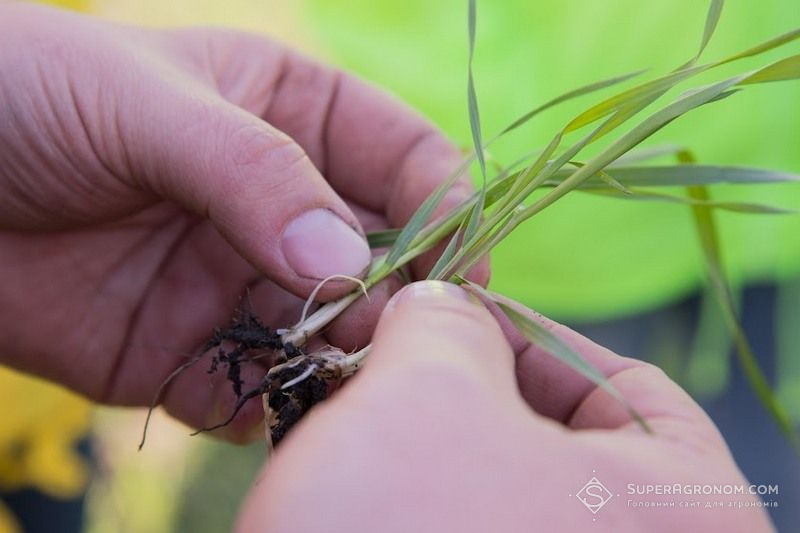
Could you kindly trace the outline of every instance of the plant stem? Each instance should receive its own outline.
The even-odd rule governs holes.
[[[396,263],[389,266],[386,262],[387,254],[379,256],[373,260],[370,270],[364,281],[364,286],[368,289],[434,246],[449,234],[453,232],[463,217],[467,215],[477,196],[473,195],[458,207],[443,217],[434,221],[424,228],[410,245],[408,250]],[[301,347],[312,337],[318,333],[345,310],[350,305],[362,296],[361,291],[357,289],[337,300],[326,303],[299,324],[283,333],[281,339],[284,344],[288,342]]]

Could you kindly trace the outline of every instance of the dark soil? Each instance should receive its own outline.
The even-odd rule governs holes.
[[[253,398],[266,394],[270,411],[267,421],[273,444],[279,443],[295,423],[314,405],[325,399],[329,393],[326,379],[317,375],[315,370],[319,365],[301,349],[290,343],[283,343],[279,334],[264,324],[249,310],[241,310],[228,328],[217,328],[203,347],[203,354],[216,348],[217,352],[213,357],[208,373],[212,374],[224,369],[238,401],[228,419],[216,425],[200,429],[196,433],[212,431],[230,424],[244,405]],[[270,369],[257,387],[243,392],[240,367],[266,355],[271,356],[268,365]],[[307,375],[283,390],[283,385],[301,377]]]

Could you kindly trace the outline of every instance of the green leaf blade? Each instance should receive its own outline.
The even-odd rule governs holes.
[[[733,297],[723,268],[720,243],[712,211],[707,206],[693,206],[692,211],[695,225],[705,260],[707,271],[711,284],[710,289],[718,302],[723,317],[733,337],[738,360],[748,382],[759,401],[776,423],[779,428],[796,450],[800,453],[800,437],[795,431],[790,417],[784,407],[778,400],[776,395],[759,365],[758,360],[739,322]],[[687,189],[690,196],[701,201],[710,201],[710,195],[706,187],[700,186],[692,186]]]
[[[615,386],[607,379],[605,375],[564,341],[543,325],[526,315],[521,309],[521,304],[501,295],[494,293],[468,281],[464,280],[472,290],[496,304],[525,338],[571,368],[590,381],[607,392],[624,406],[633,420],[639,424],[648,434],[653,432],[644,418],[631,406]]]
[[[367,233],[367,241],[370,248],[373,249],[386,247],[394,245],[401,232],[399,229],[390,229],[386,230],[376,231]]]
[[[557,105],[579,97],[585,95],[622,83],[642,74],[645,70],[639,70],[619,76],[598,81],[568,92],[554,98],[524,114],[502,130],[498,136],[508,133],[522,126],[539,114]]]
[[[693,164],[684,165],[648,166],[609,166],[603,171],[627,187],[656,187],[725,184],[741,185],[746,184],[800,183],[800,174],[745,167]],[[571,175],[571,169],[560,169],[549,181],[549,185],[556,185]],[[593,179],[583,184],[582,188],[602,187]]]

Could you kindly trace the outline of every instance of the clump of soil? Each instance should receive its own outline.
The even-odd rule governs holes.
[[[325,379],[315,375],[311,375],[306,379],[294,385],[287,390],[278,389],[269,394],[268,399],[269,415],[267,419],[267,426],[270,432],[272,444],[277,445],[287,433],[302,417],[311,407],[327,398],[328,390],[328,384]],[[290,368],[284,369],[288,371],[295,371],[296,375],[288,379],[295,379],[305,372],[299,364],[297,370]]]
[[[208,373],[215,373],[225,366],[226,376],[238,399],[233,411],[228,419],[212,427],[203,428],[197,432],[211,431],[229,424],[248,400],[265,394],[268,408],[267,423],[273,445],[277,444],[300,418],[314,405],[327,398],[328,386],[326,380],[314,374],[324,366],[290,342],[282,342],[281,337],[276,331],[266,326],[250,311],[242,310],[228,328],[215,330],[213,336],[203,347],[203,353],[217,347],[217,353],[212,359]],[[242,391],[241,365],[252,361],[264,355],[264,349],[271,352],[271,366],[258,386],[248,391]],[[234,343],[233,349],[226,350],[225,344]]]

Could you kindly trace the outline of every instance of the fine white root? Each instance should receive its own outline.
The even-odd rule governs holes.
[[[301,326],[305,321],[310,307],[314,302],[317,295],[324,285],[333,280],[342,279],[350,281],[357,284],[369,302],[369,297],[366,284],[361,280],[357,278],[345,275],[336,274],[328,277],[319,282],[307,299],[303,308],[300,319],[296,325],[291,329],[295,329]]]
[[[300,357],[271,369],[270,373],[276,373],[285,368],[291,368],[309,362],[308,366],[301,374],[281,385],[280,390],[286,390],[307,379],[312,375],[317,374],[328,379],[333,379],[351,376],[364,365],[371,349],[371,344],[358,351],[347,354],[337,348],[330,346],[316,352]]]
[[[319,366],[315,363],[311,363],[308,367],[303,373],[289,381],[285,383],[281,386],[281,390],[285,390],[303,381],[309,377],[318,370]]]
[[[288,342],[298,347],[303,345],[312,337],[319,332],[339,315],[350,305],[363,295],[368,297],[367,290],[391,273],[394,269],[386,267],[384,256],[373,259],[368,275],[364,281],[347,276],[339,275],[332,276],[322,281],[314,290],[305,304],[300,322],[291,328],[278,330],[284,344]],[[361,290],[355,290],[337,300],[326,303],[308,316],[308,311],[321,286],[335,278],[347,279],[358,284]]]

